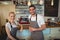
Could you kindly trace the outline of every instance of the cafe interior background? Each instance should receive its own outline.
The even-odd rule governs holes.
[[[60,40],[60,0],[0,0],[0,40],[5,40],[5,36],[6,34],[5,34],[5,28],[4,28],[5,26],[4,26],[6,22],[6,20],[8,18],[8,13],[12,11],[15,12],[16,15],[16,20],[18,22],[20,20],[20,18],[25,19],[24,21],[27,21],[27,18],[29,14],[29,11],[28,11],[29,9],[28,9],[31,4],[34,4],[36,6],[36,12],[37,12],[37,14],[40,14],[41,15],[44,16],[44,19],[46,24],[46,29],[43,31],[43,34],[44,34],[44,40]],[[24,30],[25,32],[22,32],[23,38],[26,38],[29,35],[29,31],[26,30]],[[25,28],[26,26],[28,26],[29,23],[28,22],[26,22]],[[17,33],[17,36],[19,38],[19,35],[21,34]],[[25,23],[22,23],[24,25]],[[48,22],[48,21],[50,21]],[[26,33],[26,32],[28,32]]]

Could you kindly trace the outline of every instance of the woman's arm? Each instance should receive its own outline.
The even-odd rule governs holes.
[[[8,27],[6,27],[5,26],[6,32],[8,36],[11,40],[17,40],[15,38],[11,36],[10,31]]]
[[[23,31],[23,25],[21,23],[20,27],[21,25],[20,31]]]
[[[21,31],[23,31],[23,25],[15,21],[16,24],[18,29]]]

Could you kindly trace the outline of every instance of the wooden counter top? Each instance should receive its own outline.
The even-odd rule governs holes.
[[[45,26],[48,28],[53,28],[60,27],[60,26]]]
[[[48,25],[48,23],[46,23],[46,27],[49,28],[51,28],[60,27],[60,23],[56,22],[58,23],[53,24],[55,25],[50,24],[52,25]]]
[[[53,28],[60,27],[60,24],[59,23],[55,23],[58,25],[48,25],[48,23],[46,23],[46,28]],[[22,24],[23,28],[24,29],[28,29],[30,24]]]

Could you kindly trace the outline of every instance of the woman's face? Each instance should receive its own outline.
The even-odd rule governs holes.
[[[34,15],[35,13],[35,8],[34,7],[30,7],[29,10],[30,14]]]
[[[15,14],[11,13],[9,16],[10,20],[14,21],[15,19]]]

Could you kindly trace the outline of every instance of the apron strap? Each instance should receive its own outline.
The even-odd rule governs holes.
[[[36,15],[36,23],[37,21],[37,13]]]
[[[11,22],[9,22],[11,27],[12,28],[13,28],[11,24]],[[15,21],[14,23],[16,24]]]
[[[11,27],[12,29],[12,26],[10,22],[9,22]]]
[[[37,13],[36,15],[36,23],[37,21]],[[32,17],[32,15],[30,18],[30,22]]]

